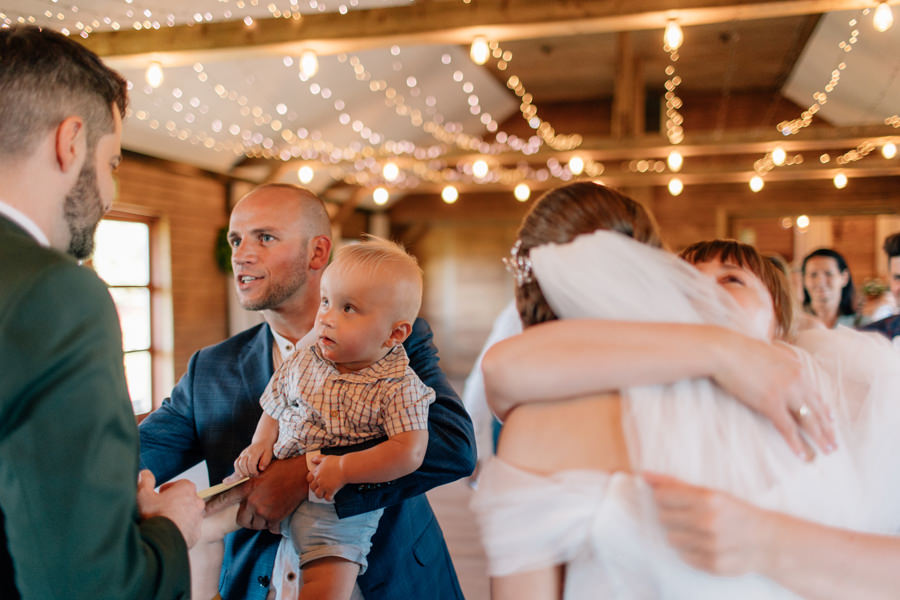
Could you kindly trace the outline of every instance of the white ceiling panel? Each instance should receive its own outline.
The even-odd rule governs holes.
[[[824,91],[832,76],[832,72],[842,61],[846,67],[841,71],[839,82],[820,109],[817,116],[836,126],[883,124],[884,119],[900,111],[900,25],[896,24],[886,32],[878,32],[873,28],[871,11],[845,11],[826,14],[822,17],[783,89],[783,94],[804,108],[815,102],[813,94]],[[850,53],[841,49],[840,44],[849,40],[854,30],[859,33]],[[855,25],[850,25],[851,20],[856,20]]]

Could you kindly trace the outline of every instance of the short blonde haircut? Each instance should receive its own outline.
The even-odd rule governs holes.
[[[423,288],[423,273],[415,257],[407,253],[403,246],[395,242],[373,236],[367,235],[362,242],[343,246],[336,251],[332,263],[328,266],[328,270],[344,271],[354,268],[362,268],[379,277],[381,282],[394,288],[395,313],[399,319],[413,323],[421,307]]]

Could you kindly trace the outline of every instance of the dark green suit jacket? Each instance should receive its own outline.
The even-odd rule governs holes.
[[[185,542],[172,521],[161,517],[140,521],[137,505],[138,436],[124,377],[121,336],[115,309],[107,289],[95,274],[59,252],[42,247],[18,226],[0,215],[0,511],[0,569],[11,564],[14,574],[0,571],[0,597],[6,598],[16,590],[24,599],[89,599],[188,598],[189,574]]]

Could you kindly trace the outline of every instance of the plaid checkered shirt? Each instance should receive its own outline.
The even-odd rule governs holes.
[[[351,445],[386,435],[390,437],[402,432],[427,429],[428,408],[435,398],[435,392],[424,384],[409,366],[409,360],[402,345],[397,344],[384,358],[359,371],[341,374],[333,364],[320,356],[315,345],[293,353],[274,373],[260,400],[263,410],[279,422],[279,431],[273,454],[278,458],[287,458],[325,447]]]

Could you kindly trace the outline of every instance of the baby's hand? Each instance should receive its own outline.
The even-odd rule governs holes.
[[[341,457],[330,455],[319,455],[309,459],[315,467],[307,476],[310,488],[316,495],[329,501],[333,501],[335,495],[346,483],[341,463]]]
[[[273,453],[271,445],[257,442],[252,444],[243,450],[234,462],[235,474],[240,477],[250,476],[251,477],[259,475],[269,464],[273,457]]]

